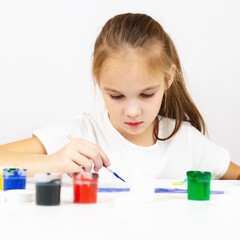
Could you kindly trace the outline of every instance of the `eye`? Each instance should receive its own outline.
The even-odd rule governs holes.
[[[154,96],[154,93],[150,94],[142,94],[140,95],[144,98],[150,98]]]
[[[116,100],[121,99],[125,96],[121,95],[110,95],[111,98]]]

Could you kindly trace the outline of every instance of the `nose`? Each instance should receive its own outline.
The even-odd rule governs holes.
[[[139,116],[141,113],[141,108],[139,104],[135,101],[128,101],[130,102],[126,103],[125,110],[125,114],[129,117],[133,118]]]

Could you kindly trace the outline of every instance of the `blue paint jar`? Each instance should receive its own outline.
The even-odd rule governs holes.
[[[3,189],[4,191],[12,189],[25,189],[26,187],[26,183],[27,171],[26,169],[22,169],[22,170],[18,168],[5,168],[7,169],[3,169],[2,177],[3,179]]]

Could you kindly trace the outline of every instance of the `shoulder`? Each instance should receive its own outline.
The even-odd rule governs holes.
[[[103,126],[106,122],[106,112],[92,113],[83,112],[80,116],[75,119],[76,122],[83,127],[87,127],[96,128],[103,127]]]
[[[100,121],[101,117],[99,116],[94,116],[93,114],[84,112],[80,114],[77,117],[63,120],[56,123],[45,126],[34,131],[33,132],[34,135],[40,135],[45,134],[49,136],[50,135],[54,135],[58,136],[73,133],[77,134],[84,135],[89,129],[94,128],[99,124],[101,124]]]
[[[179,129],[176,134],[172,137],[172,139],[175,138],[204,138],[205,136],[198,130],[189,123],[190,122],[183,121]],[[159,133],[158,133],[160,138],[165,138],[171,135],[171,134],[174,130],[176,124],[176,120],[174,119],[167,118],[160,116],[159,119]]]
[[[225,172],[226,172],[230,162],[230,155],[227,149],[220,145],[214,142],[207,136],[206,136],[194,127],[188,122],[182,122],[180,128],[176,134],[171,138],[166,141],[166,143],[169,147],[178,157],[178,160],[182,156],[188,164],[188,168],[200,171],[211,171],[213,179],[218,179],[222,177]],[[167,131],[168,136],[171,134],[175,126],[176,120],[172,119],[163,118],[159,124],[159,132],[161,129],[165,130],[165,135]]]
[[[54,134],[58,133],[59,134],[70,134],[74,137],[88,138],[88,135],[100,128],[103,124],[104,120],[104,116],[101,114],[96,114],[87,112],[83,112],[76,117],[71,119],[68,119],[46,127],[41,129],[39,129],[39,131],[43,131],[48,133],[52,132]]]
[[[66,137],[70,134],[73,137],[78,138],[82,138],[91,141],[95,141],[95,136],[99,133],[99,129],[101,129],[101,125],[103,120],[103,116],[94,116],[94,114],[84,112],[77,117],[73,119],[66,120],[38,129],[31,133],[38,138],[42,142],[46,149],[48,153],[56,152],[59,148],[67,144],[70,140]]]

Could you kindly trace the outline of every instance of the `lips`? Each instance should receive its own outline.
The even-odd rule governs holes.
[[[124,123],[131,127],[136,127],[140,126],[143,122],[126,122]]]

